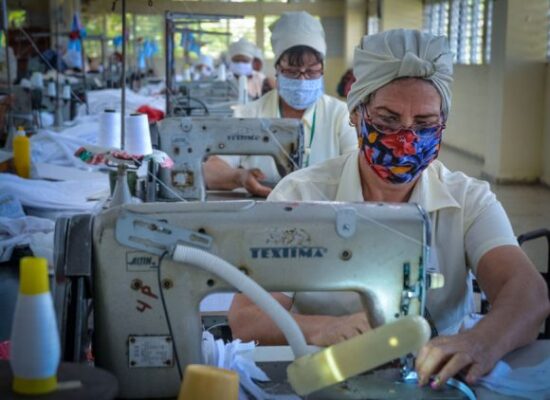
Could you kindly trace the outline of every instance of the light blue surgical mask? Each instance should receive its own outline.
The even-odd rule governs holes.
[[[238,76],[248,76],[252,75],[253,68],[252,67],[252,63],[250,62],[234,62],[232,61],[230,65],[230,69],[232,73]]]
[[[279,94],[288,105],[297,110],[303,110],[308,108],[316,102],[324,93],[324,84],[323,77],[316,79],[291,79],[279,74],[277,77],[278,90]]]

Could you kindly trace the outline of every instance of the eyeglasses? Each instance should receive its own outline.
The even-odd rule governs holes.
[[[392,116],[374,115],[370,116],[366,105],[362,105],[361,107],[364,120],[380,133],[387,134],[389,135],[398,133],[401,131],[410,131],[419,136],[424,136],[439,133],[445,129],[446,127],[445,123],[429,121],[414,124],[408,127],[403,126],[400,120]]]
[[[303,75],[305,79],[316,79],[320,78],[323,74],[323,68],[314,68],[316,69],[310,68],[305,69],[295,68],[286,68],[279,66],[279,72],[284,76],[291,79],[299,79]]]

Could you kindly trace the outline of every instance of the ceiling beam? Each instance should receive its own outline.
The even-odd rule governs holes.
[[[345,2],[340,0],[323,0],[313,3],[286,3],[242,2],[237,3],[227,2],[203,1],[167,0],[152,0],[153,7],[149,7],[149,0],[127,0],[127,12],[135,14],[162,14],[166,11],[208,14],[251,15],[278,15],[288,11],[306,11],[312,14],[324,17],[336,17],[345,15]],[[82,2],[83,11],[90,14],[104,14],[112,12],[113,0],[90,0]],[[118,0],[115,12],[119,13],[122,0]]]

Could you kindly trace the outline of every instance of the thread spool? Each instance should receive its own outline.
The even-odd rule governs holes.
[[[100,125],[98,141],[98,146],[108,148],[112,148],[121,149],[121,114],[113,109],[106,109],[100,116]]]
[[[51,97],[55,97],[56,95],[56,85],[54,81],[52,80],[48,82],[47,89],[47,96]]]
[[[124,143],[124,150],[130,154],[135,155],[148,155],[152,153],[152,146],[149,127],[148,119],[145,114],[135,113],[127,117],[126,116],[126,121]]]
[[[43,258],[25,257],[20,260],[20,280],[19,293],[13,319],[11,338],[11,354],[10,363],[14,377],[12,388],[14,392],[27,395],[48,393],[54,391],[57,386],[56,374],[60,359],[60,343],[53,303],[49,288],[49,282],[47,260]]]
[[[240,75],[238,79],[238,103],[241,104],[247,104],[248,102],[248,80],[246,76],[242,75]]]
[[[65,83],[65,84],[63,87],[62,94],[62,98],[65,100],[70,100],[71,96],[71,87],[69,83]]]
[[[192,80],[191,72],[190,68],[186,68],[183,70],[182,79],[183,81],[187,82]]]
[[[33,88],[37,88],[42,89],[44,86],[43,76],[42,73],[38,72],[34,72],[31,77],[31,81],[30,79],[32,89]]]
[[[238,400],[239,376],[235,371],[204,365],[189,364],[186,368],[182,385],[179,393],[178,400],[209,399],[217,399]]]
[[[226,65],[222,62],[218,67],[217,74],[217,80],[220,81],[226,81],[227,77]]]

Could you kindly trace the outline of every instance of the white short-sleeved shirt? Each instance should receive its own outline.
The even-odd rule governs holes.
[[[323,95],[315,104],[306,110],[301,120],[304,127],[304,166],[317,164],[331,158],[350,152],[358,148],[357,134],[354,128],[349,125],[349,113],[345,103],[331,96]],[[279,103],[279,98],[277,90],[272,90],[257,100],[246,105],[237,107],[233,116],[243,118],[280,118]],[[280,176],[277,171],[276,166],[272,158],[267,156],[243,156],[239,157],[221,157],[233,167],[258,168],[264,172],[267,181],[276,182],[280,180]],[[315,116],[315,128],[312,132],[314,114]]]
[[[484,254],[496,247],[506,245],[518,245],[509,220],[502,206],[490,189],[488,182],[469,177],[462,173],[449,171],[442,163],[436,160],[423,171],[413,190],[409,202],[419,203],[430,216],[432,236],[431,258],[429,267],[438,270],[445,276],[445,287],[428,291],[427,307],[439,332],[445,334],[456,333],[465,316],[474,310],[469,275],[476,272],[479,261]],[[276,201],[364,201],[358,164],[360,151],[356,151],[309,168],[294,172],[283,179],[270,194],[267,200]],[[308,292],[294,294],[294,310],[306,314],[343,314],[357,312],[363,308],[356,293],[320,293]]]

